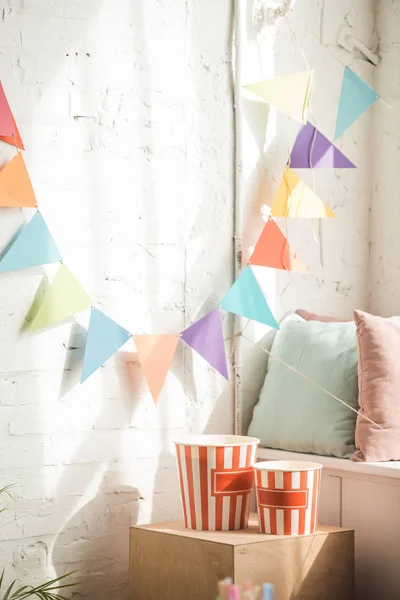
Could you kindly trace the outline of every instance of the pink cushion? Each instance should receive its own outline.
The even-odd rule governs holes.
[[[305,310],[300,309],[296,311],[296,315],[297,314],[305,320],[308,321],[332,322],[346,322],[350,320],[348,320],[336,317],[330,316],[320,316]]]
[[[358,369],[360,414],[357,418],[355,441],[357,450],[352,460],[379,461],[400,460],[400,322],[375,316],[358,310],[353,313],[357,329],[358,353],[359,360]],[[361,414],[365,415],[392,433],[397,439],[364,419]]]

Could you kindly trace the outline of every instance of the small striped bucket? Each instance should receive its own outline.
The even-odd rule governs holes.
[[[228,435],[197,435],[175,442],[185,526],[189,529],[216,531],[236,530],[246,528],[248,524],[251,496],[254,483],[253,466],[256,460],[259,440],[251,437]]]
[[[317,524],[318,512],[318,504],[320,488],[322,465],[318,463],[298,461],[269,461],[257,463],[254,468],[260,532],[276,535],[306,535],[315,533]]]

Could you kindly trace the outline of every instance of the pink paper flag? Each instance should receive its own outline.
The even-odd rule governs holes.
[[[135,335],[134,338],[139,359],[152,396],[155,403],[157,403],[172,360],[180,337],[179,335]]]
[[[0,84],[0,140],[12,145],[22,150],[25,149],[14,118],[11,111],[1,83]]]
[[[222,375],[229,380],[228,374],[222,326],[221,315],[219,309],[217,308],[196,322],[184,331],[181,336],[184,341],[197,352]]]
[[[14,132],[14,122],[12,114],[7,100],[4,91],[2,84],[0,82],[0,136],[11,136]]]

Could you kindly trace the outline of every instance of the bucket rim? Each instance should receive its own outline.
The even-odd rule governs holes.
[[[323,465],[320,463],[309,461],[294,461],[286,460],[276,461],[272,460],[270,461],[262,461],[254,464],[253,468],[257,470],[264,471],[296,472],[318,470],[323,468]]]
[[[257,445],[261,442],[258,438],[247,436],[242,436],[230,434],[199,434],[195,435],[190,435],[174,440],[174,445],[206,447],[232,447]]]

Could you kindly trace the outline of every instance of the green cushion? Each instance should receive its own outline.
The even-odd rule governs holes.
[[[258,404],[255,407],[248,435],[260,438],[262,446],[278,449],[346,458],[352,455],[355,449],[355,430],[356,414],[279,362],[270,358],[268,370]],[[357,410],[358,406],[357,349],[355,322],[337,323],[333,322],[325,323],[314,321],[305,321],[297,315],[290,315],[282,321],[280,330],[276,335],[272,346],[271,353],[287,363]]]

